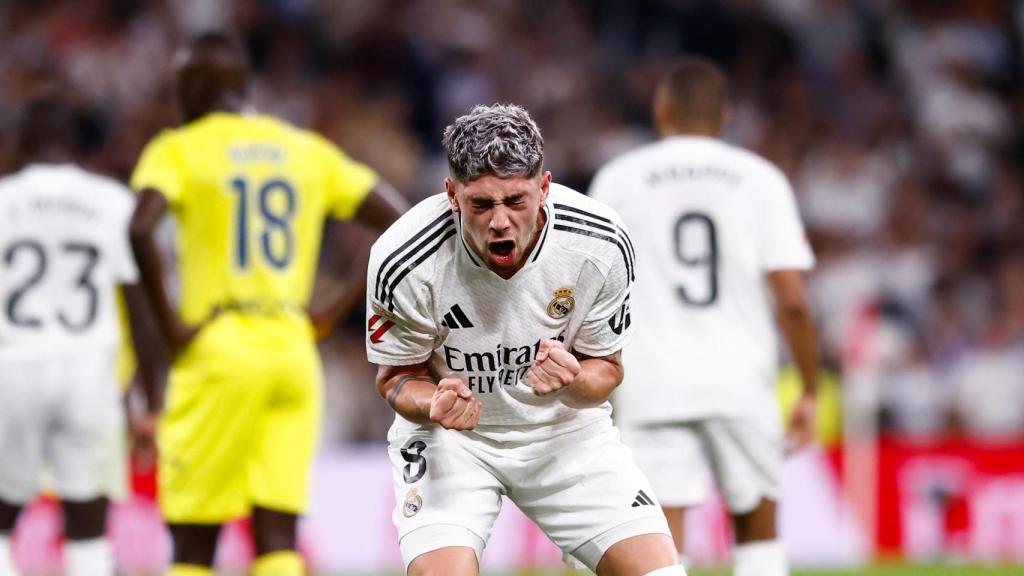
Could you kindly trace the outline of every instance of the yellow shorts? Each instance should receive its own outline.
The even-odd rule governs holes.
[[[170,375],[166,408],[157,434],[160,457],[158,479],[160,506],[166,520],[171,523],[219,523],[248,514],[252,506],[299,514],[307,508],[311,464],[320,420],[322,400],[322,375],[320,362],[309,320],[300,316],[253,317],[228,312],[206,327],[175,362]]]

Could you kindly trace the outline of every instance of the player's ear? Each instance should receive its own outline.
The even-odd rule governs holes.
[[[540,200],[542,205],[546,204],[550,186],[552,179],[552,175],[550,171],[545,171],[541,174],[539,185],[541,192],[541,196]]]
[[[444,181],[447,195],[453,212],[458,214],[460,211],[457,196],[456,197],[455,182],[450,178],[446,178]]]

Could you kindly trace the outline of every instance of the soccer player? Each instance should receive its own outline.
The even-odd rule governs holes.
[[[15,129],[14,153],[21,170],[0,180],[0,576],[15,574],[9,538],[21,508],[38,494],[42,466],[47,466],[64,512],[64,563],[68,575],[114,575],[114,557],[105,533],[108,499],[124,496],[127,478],[124,451],[124,417],[115,366],[120,345],[116,296],[118,285],[135,282],[138,273],[129,248],[129,222],[136,199],[123,184],[85,171],[73,163],[73,113],[69,104],[57,95],[46,95],[27,104]]]
[[[734,564],[736,576],[777,576],[788,572],[784,552],[776,537],[776,505],[784,446],[782,424],[774,389],[778,351],[767,290],[773,294],[776,317],[805,385],[789,425],[794,448],[811,438],[818,366],[815,330],[800,274],[815,262],[799,219],[793,193],[783,173],[761,157],[718,140],[726,119],[727,83],[723,73],[708,61],[687,58],[663,78],[657,89],[652,110],[661,140],[618,158],[599,171],[589,193],[617,209],[634,233],[638,272],[632,300],[634,318],[643,328],[623,354],[633,368],[614,401],[625,438],[660,498],[682,554],[683,507],[701,503],[707,496],[701,448],[707,451],[715,478],[733,518],[735,537]]]
[[[607,399],[624,375],[619,351],[630,335],[629,290],[634,278],[634,251],[624,227],[611,209],[553,181],[543,166],[543,139],[525,109],[510,105],[478,106],[445,129],[443,141],[451,174],[445,181],[446,192],[423,200],[379,238],[372,248],[367,287],[368,306],[367,345],[369,359],[378,365],[377,389],[397,413],[389,437],[401,553],[409,574],[475,575],[504,494],[517,504],[564,552],[603,576],[682,575],[663,515],[653,499],[652,491],[612,424]]]
[[[205,33],[189,44],[177,58],[176,87],[184,125],[159,135],[145,148],[131,180],[140,197],[130,231],[143,282],[172,358],[166,405],[158,429],[160,507],[173,537],[172,576],[210,574],[220,528],[225,521],[251,513],[257,558],[253,574],[287,576],[304,573],[296,548],[296,518],[307,506],[309,476],[321,411],[322,374],[311,321],[306,311],[314,279],[325,218],[352,219],[382,231],[404,210],[404,201],[367,167],[352,160],[320,136],[267,116],[243,112],[249,70],[245,54],[237,40],[223,33]],[[165,290],[163,267],[154,239],[155,227],[169,209],[177,220],[181,296],[176,314]]]

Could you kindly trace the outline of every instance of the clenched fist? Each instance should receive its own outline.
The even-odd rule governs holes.
[[[431,421],[439,424],[446,429],[459,430],[470,430],[475,428],[479,419],[482,409],[482,403],[473,396],[471,391],[459,378],[444,378],[439,382],[431,400],[429,417]]]
[[[539,350],[533,366],[527,371],[525,378],[527,382],[533,389],[535,394],[541,396],[550,394],[570,385],[581,370],[580,364],[574,355],[565,349],[560,341],[547,339],[540,342]]]

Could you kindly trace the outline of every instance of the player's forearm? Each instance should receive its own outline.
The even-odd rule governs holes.
[[[128,311],[132,345],[137,361],[138,382],[145,398],[147,410],[151,412],[159,412],[162,408],[163,403],[158,384],[159,359],[150,323],[152,321],[145,295],[139,285],[125,285],[123,291]]]
[[[559,392],[558,397],[561,402],[568,406],[579,409],[597,406],[608,400],[614,390],[622,382],[624,371],[620,359],[620,353],[611,356],[596,358],[577,355],[580,360],[580,372],[569,386]]]
[[[420,423],[429,423],[431,400],[436,389],[436,380],[430,376],[426,368],[422,366],[406,367],[397,367],[382,366],[378,367],[377,385],[378,391],[393,409],[404,418],[410,421]]]
[[[780,306],[777,312],[777,317],[779,326],[803,381],[804,393],[812,395],[816,394],[818,390],[819,360],[819,351],[816,330],[811,312],[807,306]]]

